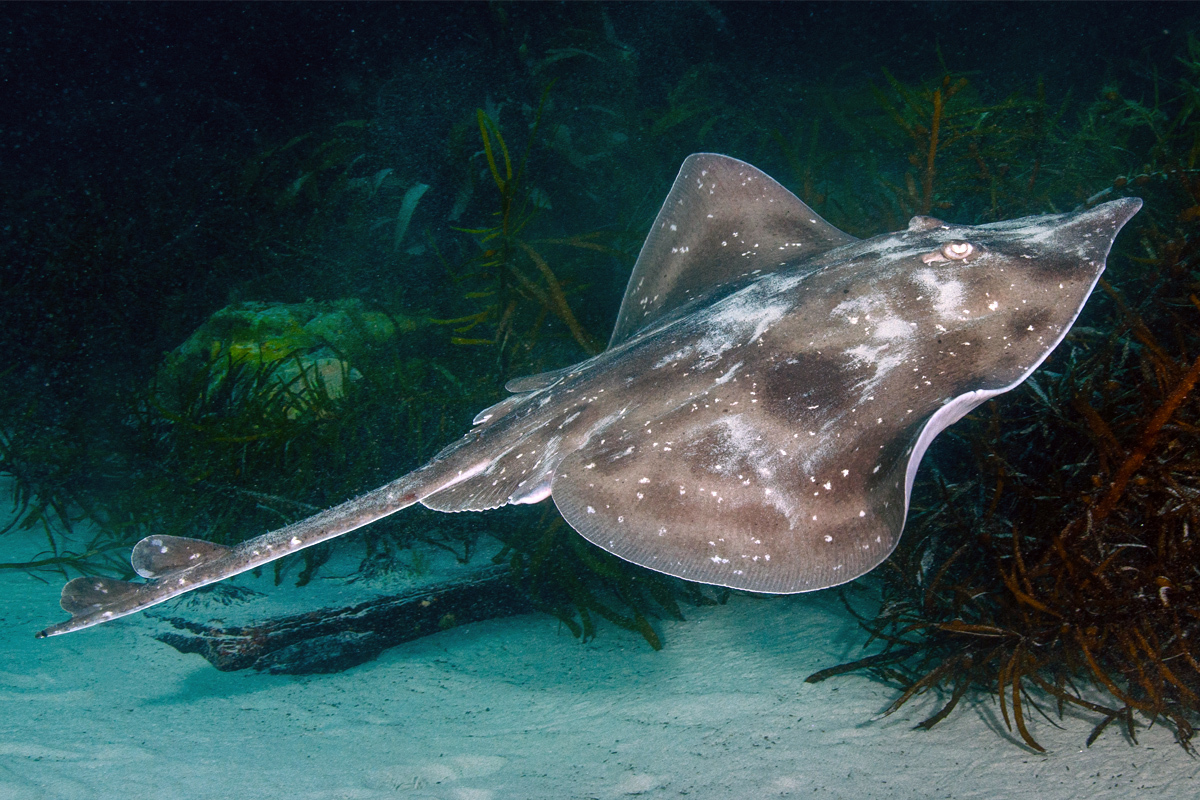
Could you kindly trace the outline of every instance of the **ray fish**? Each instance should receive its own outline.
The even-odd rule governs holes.
[[[1118,231],[1142,206],[1134,197],[1079,211],[966,227],[919,215],[904,230],[861,240],[840,231],[767,175],[746,163],[717,154],[697,154],[686,159],[638,257],[606,351],[569,367],[508,382],[509,397],[477,414],[471,431],[419,469],[341,505],[231,547],[188,538],[154,534],[135,544],[131,564],[144,583],[85,576],[66,583],[60,604],[72,617],[37,634],[50,637],[116,619],[339,536],[417,503],[445,512],[476,511],[552,499],[567,522],[587,540],[628,561],[687,580],[764,593],[802,593],[845,583],[873,569],[893,551],[901,534],[917,467],[934,437],[977,406],[1023,382],[1062,340],[1092,293]]]

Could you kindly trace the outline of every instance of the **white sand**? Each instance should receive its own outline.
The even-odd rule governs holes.
[[[250,798],[444,798],[448,800],[563,800],[636,796],[656,798],[1043,798],[1194,797],[1200,762],[1186,755],[1162,726],[1140,732],[1140,746],[1130,746],[1114,724],[1091,749],[1083,749],[1091,722],[1068,717],[1060,731],[1039,718],[1033,730],[1050,755],[1033,754],[1005,734],[992,701],[984,699],[928,732],[910,729],[936,707],[930,702],[881,721],[868,721],[895,697],[892,690],[856,675],[809,686],[804,676],[858,655],[855,625],[830,594],[765,600],[734,598],[724,607],[685,610],[687,622],[662,622],[667,647],[655,654],[636,636],[606,625],[597,640],[583,646],[548,616],[533,615],[470,625],[386,651],[379,659],[339,675],[299,677],[218,672],[199,656],[180,654],[149,636],[161,624],[141,615],[50,640],[34,640],[34,631],[65,616],[57,607],[59,580],[44,583],[24,573],[0,570],[0,800],[44,798]],[[38,538],[12,533],[0,540],[0,562],[32,556]],[[287,590],[293,609],[319,607],[322,591]],[[341,586],[344,598],[361,590]]]

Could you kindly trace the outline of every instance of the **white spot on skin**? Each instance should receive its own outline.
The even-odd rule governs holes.
[[[914,278],[928,291],[935,297],[934,302],[935,310],[944,317],[951,317],[955,315],[956,310],[962,306],[963,288],[959,282],[951,280],[946,280],[944,276],[939,276],[936,271],[929,269],[924,269],[916,272]]]
[[[729,369],[726,373],[714,380],[714,383],[718,385],[722,385],[728,382],[735,374],[740,367],[742,367],[744,362],[739,361]]]
[[[824,541],[828,543],[830,543],[833,541],[833,537],[830,535],[825,535],[824,537]]]

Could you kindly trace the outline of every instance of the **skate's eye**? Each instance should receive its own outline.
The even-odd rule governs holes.
[[[944,257],[951,260],[961,260],[966,258],[972,254],[975,250],[974,246],[968,242],[950,242],[942,245],[941,252]]]

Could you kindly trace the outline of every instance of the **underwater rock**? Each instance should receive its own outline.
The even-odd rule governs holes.
[[[335,400],[345,395],[348,382],[362,377],[350,363],[349,356],[371,346],[386,343],[400,334],[415,331],[427,324],[426,320],[367,310],[359,299],[345,300],[292,304],[257,302],[239,302],[217,311],[182,344],[167,356],[157,376],[159,388],[177,385],[197,386],[210,391],[233,376],[240,394],[276,394],[283,390],[290,396],[283,399],[290,417],[296,416],[321,395]]]
[[[350,607],[325,609],[270,619],[251,626],[220,627],[198,623],[179,617],[162,618],[177,631],[157,634],[155,638],[184,653],[199,653],[220,671],[252,670],[274,674],[306,674],[339,672],[372,660],[389,647],[472,622],[533,612],[528,599],[513,586],[508,565],[491,565],[467,572],[451,581],[425,586],[407,593],[382,597]]]

